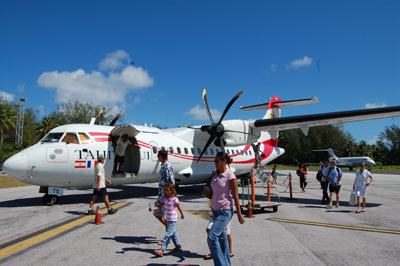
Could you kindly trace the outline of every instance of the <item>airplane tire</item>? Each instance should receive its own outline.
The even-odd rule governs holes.
[[[59,197],[56,195],[51,195],[45,194],[42,199],[44,204],[47,205],[54,205],[59,203]]]

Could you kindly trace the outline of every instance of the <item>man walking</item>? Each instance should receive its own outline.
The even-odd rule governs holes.
[[[94,181],[92,188],[93,186],[93,192],[92,197],[90,203],[89,209],[87,214],[95,214],[97,213],[93,210],[93,206],[97,199],[99,195],[103,197],[106,206],[108,210],[108,214],[113,214],[117,211],[116,210],[112,208],[109,202],[109,199],[105,183],[110,184],[111,184],[111,181],[106,178],[105,177],[105,172],[103,164],[104,164],[105,159],[103,155],[98,156],[98,163],[95,168]]]
[[[336,195],[336,207],[340,207],[339,206],[340,199],[339,194],[341,186],[341,182],[343,174],[342,170],[338,167],[336,166],[336,162],[337,161],[333,160],[330,162],[330,166],[328,170],[328,174],[324,177],[328,179],[329,183],[330,199],[328,207],[327,205],[328,210],[332,208],[333,197],[333,193],[337,194]]]
[[[329,164],[327,160],[324,160],[323,166],[322,164],[319,171],[320,172],[321,180],[322,193],[323,195],[321,204],[325,204],[331,201],[330,200],[330,199],[327,192],[329,183],[327,179],[327,178],[324,177],[328,175],[329,168]]]

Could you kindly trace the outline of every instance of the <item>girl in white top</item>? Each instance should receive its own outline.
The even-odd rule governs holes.
[[[357,209],[356,213],[360,213],[360,211],[365,212],[366,200],[367,192],[367,188],[373,180],[373,178],[371,174],[368,170],[365,169],[365,163],[361,163],[360,170],[357,170],[356,175],[353,186],[353,190],[356,192],[357,198],[358,209]],[[360,197],[364,198],[363,199],[363,206],[362,210],[360,210],[361,206]],[[370,181],[368,183],[368,179],[369,177]]]

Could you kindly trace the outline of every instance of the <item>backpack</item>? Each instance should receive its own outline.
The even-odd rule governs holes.
[[[316,175],[316,178],[320,183],[322,179],[322,174],[321,176],[320,171],[322,171],[322,166],[321,166],[319,171],[318,171]]]

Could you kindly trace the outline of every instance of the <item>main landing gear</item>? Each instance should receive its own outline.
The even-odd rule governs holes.
[[[59,196],[55,195],[51,195],[45,194],[42,199],[42,200],[45,205],[49,205],[49,206],[57,204],[60,202]]]

